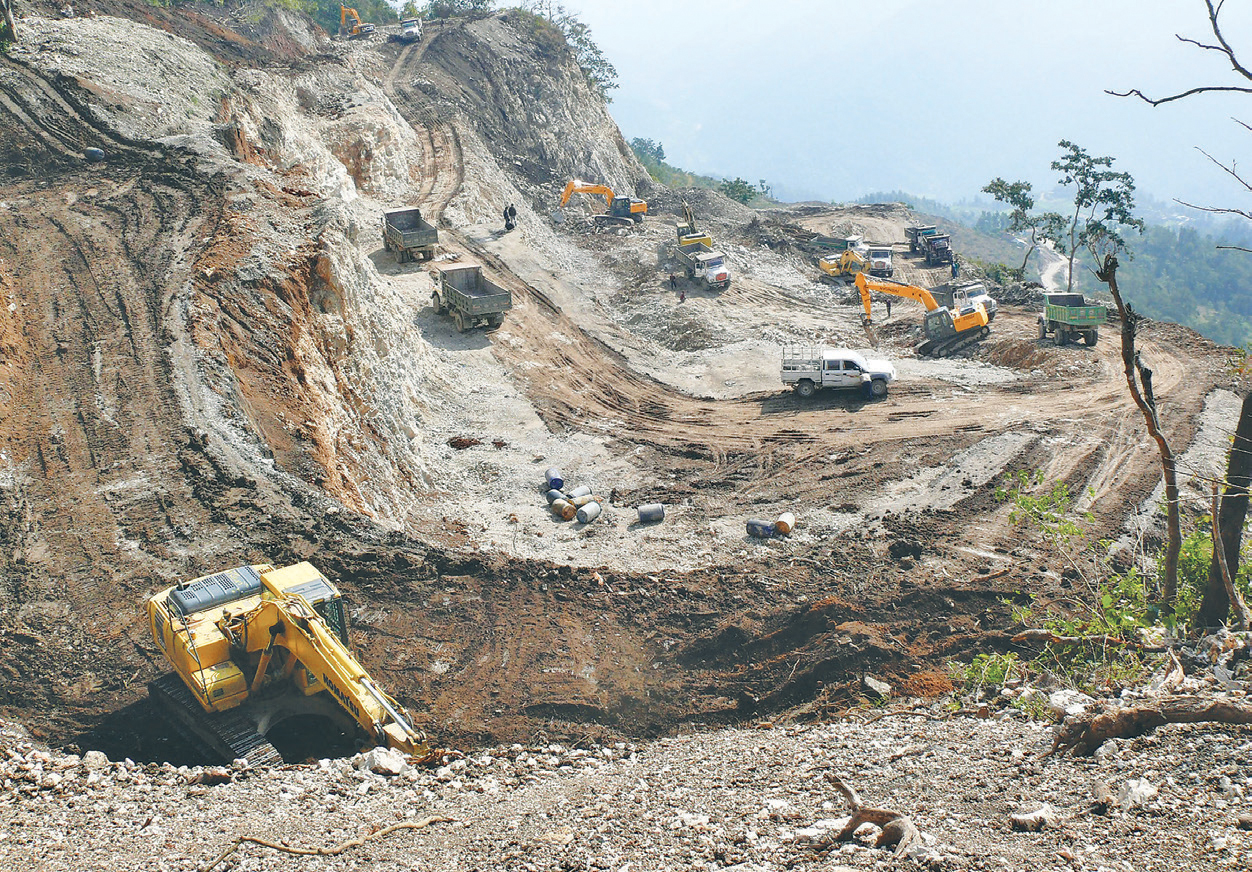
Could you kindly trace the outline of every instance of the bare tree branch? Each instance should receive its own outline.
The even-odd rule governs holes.
[[[1196,147],[1200,152],[1214,164],[1220,168],[1243,186],[1247,190],[1252,191],[1252,184],[1250,184],[1239,175],[1233,162],[1229,167],[1223,164],[1201,148]]]
[[[1201,93],[1212,92],[1231,92],[1252,93],[1252,88],[1233,86],[1200,86],[1181,93],[1162,98],[1150,98],[1138,89],[1121,92],[1106,89],[1105,93],[1120,97],[1136,96],[1145,102],[1153,106],[1157,106]]]
[[[1206,212],[1217,214],[1234,214],[1252,220],[1252,213],[1240,209],[1216,207],[1203,207],[1184,201],[1175,199],[1175,201],[1184,206]]]
[[[1213,0],[1205,0],[1211,28],[1217,41],[1217,45],[1204,44],[1194,39],[1175,34],[1176,38],[1181,42],[1193,45],[1204,50],[1216,51],[1226,56],[1235,72],[1246,80],[1252,81],[1252,72],[1240,63],[1234,50],[1223,35],[1218,20],[1225,0],[1214,4]],[[1233,86],[1204,86],[1191,89],[1181,93],[1162,98],[1150,98],[1137,88],[1123,92],[1105,91],[1111,95],[1121,97],[1136,96],[1154,107],[1200,93],[1215,92],[1233,92],[1252,93],[1252,88]]]

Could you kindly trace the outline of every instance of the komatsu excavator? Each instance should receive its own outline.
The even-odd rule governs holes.
[[[864,310],[863,322],[868,333],[872,324],[870,291],[874,291],[921,302],[927,310],[923,323],[926,340],[915,349],[919,355],[935,357],[948,357],[989,335],[989,318],[983,303],[971,303],[961,288],[954,291],[953,308],[941,307],[930,292],[923,288],[889,280],[871,278],[861,271],[855,278]]]
[[[828,276],[841,279],[845,281],[863,271],[869,271],[869,260],[853,248],[848,248],[839,255],[821,258],[818,263],[819,269]]]
[[[565,207],[574,193],[583,193],[604,196],[609,212],[605,215],[597,215],[594,220],[600,224],[617,224],[642,223],[648,208],[646,201],[628,196],[616,196],[611,188],[605,185],[588,183],[578,180],[572,180],[565,186],[558,207]]]
[[[303,562],[278,569],[268,564],[245,565],[166,588],[148,599],[147,608],[151,635],[175,671],[149,683],[149,694],[193,745],[229,761],[243,757],[254,765],[282,763],[280,752],[264,737],[274,725],[293,716],[321,716],[353,740],[357,747],[382,744],[424,762],[435,757],[423,733],[413,727],[407,711],[377,686],[349,649],[346,618],[340,591],[311,564]]]
[[[687,201],[683,198],[682,202],[683,222],[677,225],[676,229],[678,246],[681,246],[696,242],[700,242],[712,249],[713,243],[710,235],[697,229],[693,210]]]

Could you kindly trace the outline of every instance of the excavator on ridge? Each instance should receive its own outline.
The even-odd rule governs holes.
[[[202,750],[227,762],[243,757],[253,765],[282,764],[281,753],[266,737],[279,722],[299,716],[326,733],[326,740],[342,738],[356,747],[387,746],[425,763],[436,756],[404,708],[377,685],[349,649],[345,609],[338,589],[311,564],[303,562],[281,568],[266,564],[240,566],[162,589],[147,601],[148,620],[153,639],[174,671],[149,683],[149,695],[183,737]]]
[[[587,183],[579,180],[571,180],[564,188],[559,204],[560,209],[565,207],[574,193],[583,193],[603,196],[609,209],[607,214],[594,216],[594,220],[600,225],[642,223],[649,206],[644,200],[627,196],[617,196],[608,185]]]
[[[921,302],[927,311],[923,321],[923,327],[926,338],[915,350],[920,355],[940,358],[948,357],[986,337],[990,333],[988,312],[982,303],[971,303],[962,288],[955,289],[952,309],[939,305],[932,294],[924,288],[884,279],[870,278],[864,271],[855,276],[855,284],[859,291],[864,311],[862,322],[872,340],[871,290]]]
[[[364,23],[356,9],[341,4],[341,14],[340,35],[352,39],[359,38],[371,35],[376,32],[376,26],[372,23]]]

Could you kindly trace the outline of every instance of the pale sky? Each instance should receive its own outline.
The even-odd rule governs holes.
[[[1139,101],[1105,95],[1104,90],[1138,88],[1157,97],[1205,84],[1250,85],[1233,74],[1224,56],[1180,43],[1174,33],[1213,43],[1203,0],[783,0],[769,4],[740,0],[563,0],[564,7],[580,16],[619,75],[610,110],[626,136],[660,140],[670,163],[691,171],[770,182],[783,199],[854,199],[869,192],[899,189],[949,202],[972,197],[994,176],[1031,180],[1037,189],[1050,187],[1056,176],[1048,169],[1061,139],[1070,139],[1094,154],[1115,156],[1114,169],[1132,173],[1141,191],[1163,200],[1179,199],[1247,208],[1249,196],[1194,148],[1198,145],[1225,163],[1240,158],[1252,139],[1231,117],[1252,123],[1252,95],[1213,94],[1155,108]],[[1252,2],[1229,0],[1221,18],[1226,38],[1252,67]]]

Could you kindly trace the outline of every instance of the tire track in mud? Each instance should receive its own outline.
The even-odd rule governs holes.
[[[403,75],[404,81],[413,82],[426,51],[444,30],[433,26],[425,29],[419,44],[407,46],[399,55],[384,82],[385,89],[419,138],[422,152],[420,172],[421,184],[416,203],[432,221],[439,221],[447,206],[460,190],[464,182],[464,170],[460,137],[455,125],[438,114],[428,98],[416,87],[397,87],[396,83]]]

